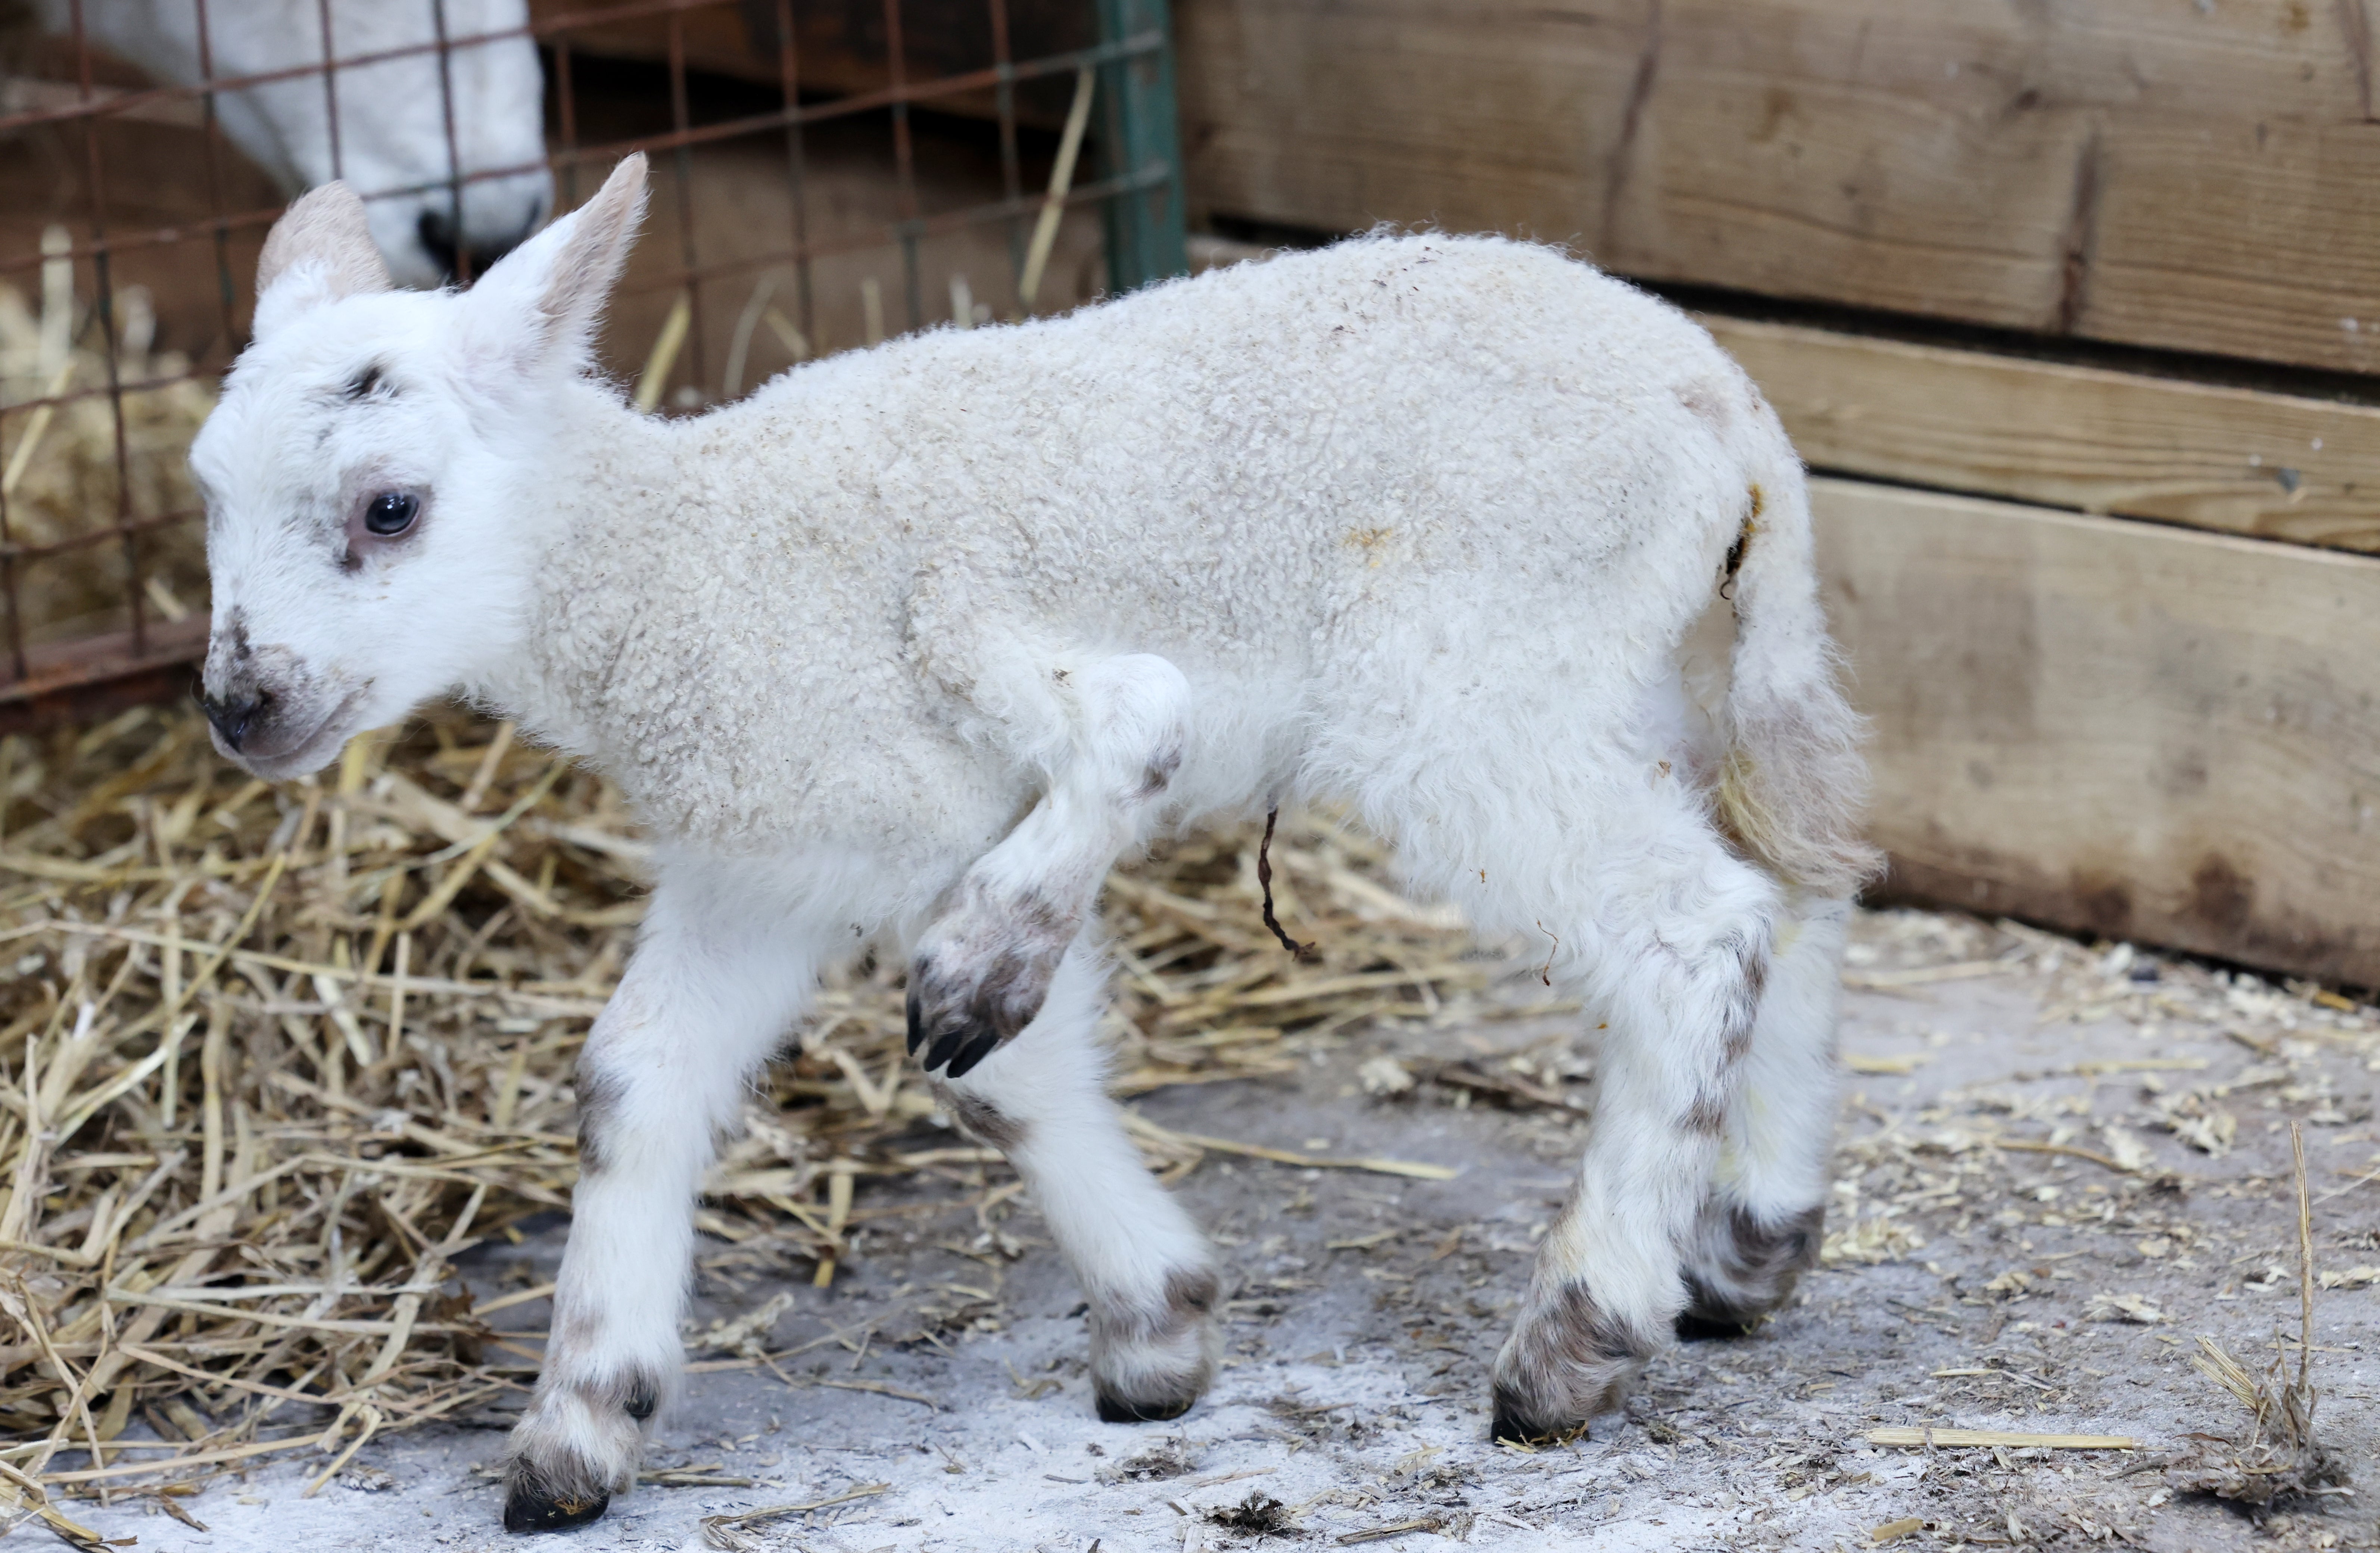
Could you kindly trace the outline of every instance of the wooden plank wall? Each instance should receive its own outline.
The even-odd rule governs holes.
[[[2380,559],[1824,478],[1814,488],[1829,616],[1855,668],[1857,700],[1875,723],[1876,814],[1900,892],[1985,912],[2015,915],[2366,986],[2380,960]]]
[[[2026,5],[1886,0],[1177,0],[1190,193],[1196,219],[1345,232],[1390,220],[1562,240],[1623,274],[1783,299],[1703,321],[1754,374],[1812,465],[1828,605],[1876,731],[1874,831],[1893,858],[1888,892],[2168,945],[2355,986],[2380,985],[2380,134],[2371,83],[2379,6],[2367,0],[2046,0]]]
[[[2380,137],[2372,79],[2380,7],[2362,0],[2045,0],[2024,5],[1954,0],[1177,0],[1185,152],[1197,212],[1350,231],[1381,221],[1510,231],[1572,244],[1619,272],[2043,332],[2359,371],[2380,370]]]
[[[2010,496],[2088,512],[2143,517],[2240,534],[2380,553],[2380,407],[1706,314],[1702,321],[1765,388],[1810,465],[1938,489]]]

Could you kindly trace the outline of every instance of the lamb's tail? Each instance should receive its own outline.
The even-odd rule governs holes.
[[[1754,462],[1745,517],[1725,562],[1737,625],[1726,717],[1727,751],[1717,792],[1718,817],[1752,857],[1791,886],[1822,897],[1848,896],[1879,870],[1881,856],[1861,834],[1869,778],[1862,749],[1865,723],[1842,695],[1839,662],[1817,597],[1808,494],[1803,469],[1775,423],[1764,415],[1767,454]]]

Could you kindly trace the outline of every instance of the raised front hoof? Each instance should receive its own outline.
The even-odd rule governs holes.
[[[948,987],[934,979],[931,966],[922,960],[914,969],[906,1003],[908,1049],[920,1055],[921,1067],[930,1074],[940,1068],[949,1079],[961,1079],[1014,1036],[1032,1017],[1029,1010],[1018,1018],[1016,1010],[999,1006],[984,996]]]
[[[525,1533],[565,1531],[591,1523],[606,1513],[610,1494],[599,1493],[590,1498],[552,1495],[532,1482],[516,1481],[508,1490],[503,1522],[507,1532]]]
[[[1122,1424],[1164,1422],[1177,1419],[1186,1414],[1197,1400],[1194,1397],[1147,1402],[1137,1402],[1117,1398],[1102,1390],[1096,1395],[1097,1416],[1103,1422]]]

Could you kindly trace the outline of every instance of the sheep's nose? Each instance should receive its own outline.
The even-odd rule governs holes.
[[[533,206],[529,217],[516,235],[492,243],[474,242],[459,252],[454,224],[446,213],[431,211],[423,212],[417,224],[417,235],[423,249],[449,278],[456,276],[461,251],[468,251],[474,277],[481,273],[534,231],[542,206]]]
[[[243,696],[236,693],[218,700],[201,691],[198,698],[206,716],[225,743],[232,751],[238,752],[250,727],[270,698],[261,692]]]

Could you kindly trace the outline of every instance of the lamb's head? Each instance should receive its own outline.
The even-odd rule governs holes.
[[[201,695],[220,749],[260,776],[283,779],[320,769],[354,733],[396,721],[423,700],[499,676],[518,649],[540,549],[552,536],[529,499],[562,396],[589,364],[594,330],[644,207],[646,168],[640,155],[623,162],[595,198],[504,258],[468,293],[393,291],[357,195],[330,184],[295,203],[270,233],[260,266],[254,343],[240,358],[191,450],[191,466],[204,498],[213,613]]]

